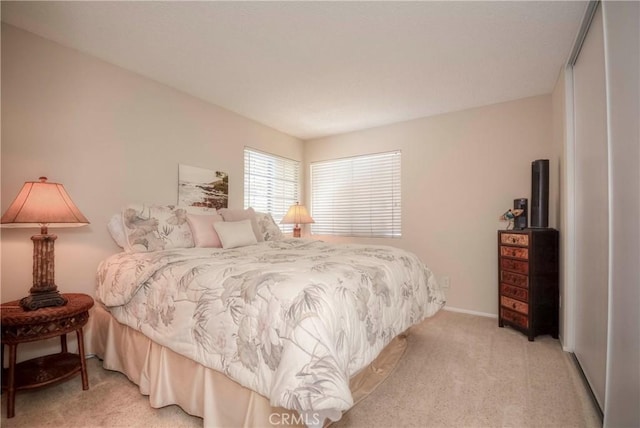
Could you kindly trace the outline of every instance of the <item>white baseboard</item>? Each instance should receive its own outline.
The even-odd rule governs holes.
[[[492,314],[483,312],[475,311],[464,309],[447,306],[446,305],[443,309],[443,310],[468,314],[480,316],[497,319],[498,318],[497,314]]]

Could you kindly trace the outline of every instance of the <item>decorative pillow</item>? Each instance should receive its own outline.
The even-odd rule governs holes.
[[[244,210],[242,209],[235,209],[223,208],[218,210],[218,213],[221,214],[225,222],[234,222],[247,219],[251,221],[251,225],[257,241],[260,242],[264,241],[264,238],[258,226],[254,209],[250,207]]]
[[[187,220],[187,213],[184,207],[134,204],[124,208],[122,212],[122,220],[127,241],[126,250],[130,252],[146,252],[177,248],[189,248],[194,246],[193,236]]]
[[[195,214],[187,213],[187,221],[191,229],[195,246],[196,247],[210,247],[221,248],[222,244],[216,231],[213,226],[214,223],[224,221],[221,215],[217,214]]]
[[[108,223],[107,228],[111,236],[116,243],[119,247],[124,248],[127,246],[127,240],[122,221],[122,214],[114,214]]]
[[[252,227],[251,221],[250,219],[232,222],[216,222],[213,225],[222,243],[223,248],[227,249],[239,247],[256,244],[257,240]]]
[[[261,235],[263,236],[264,241],[270,241],[279,240],[283,238],[283,234],[271,215],[272,214],[267,213],[257,212],[255,214]]]

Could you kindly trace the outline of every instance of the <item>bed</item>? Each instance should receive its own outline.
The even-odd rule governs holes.
[[[164,248],[151,251],[118,253],[103,261],[98,268],[96,296],[100,304],[94,312],[89,330],[89,348],[104,361],[105,368],[122,371],[148,395],[154,408],[176,403],[191,414],[203,417],[205,426],[257,426],[291,424],[320,426],[336,420],[389,374],[406,348],[405,334],[410,327],[435,314],[444,304],[444,297],[431,272],[414,254],[394,247],[350,244],[334,244],[308,239],[285,239],[280,238],[225,248]]]

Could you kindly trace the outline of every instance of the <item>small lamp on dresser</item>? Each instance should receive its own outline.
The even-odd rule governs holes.
[[[293,236],[299,238],[301,235],[301,231],[300,224],[309,224],[315,222],[308,212],[305,206],[296,203],[290,207],[287,213],[280,223],[283,224],[294,224]]]
[[[66,300],[58,291],[55,283],[54,260],[54,243],[57,238],[55,234],[48,234],[48,227],[75,227],[90,224],[86,218],[73,203],[62,184],[47,182],[47,177],[40,177],[38,181],[25,182],[20,192],[1,218],[2,227],[40,227],[40,234],[30,237],[34,244],[33,257],[33,285],[30,290],[30,295],[20,300],[20,304],[24,310],[35,310],[41,308],[53,306],[62,306],[66,304]]]

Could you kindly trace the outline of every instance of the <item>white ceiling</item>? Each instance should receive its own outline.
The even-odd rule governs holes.
[[[2,2],[3,21],[133,71],[297,137],[308,139],[551,92],[560,70],[568,56],[585,9],[586,2],[450,2],[31,2]]]

